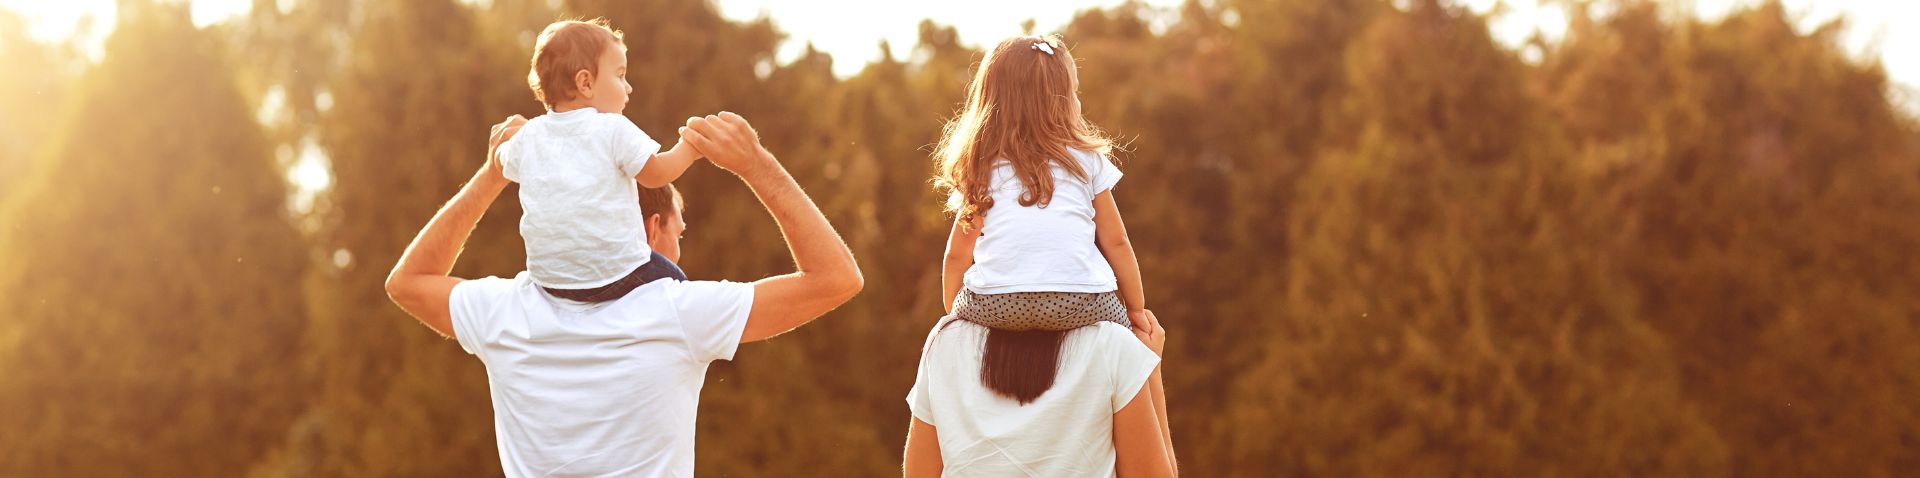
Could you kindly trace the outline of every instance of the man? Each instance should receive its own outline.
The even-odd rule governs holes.
[[[513,278],[460,279],[448,275],[461,248],[488,207],[506,185],[494,150],[526,120],[515,116],[494,127],[486,165],[430,221],[404,253],[385,283],[389,296],[405,311],[484,361],[488,372],[501,462],[507,476],[693,476],[695,419],[698,397],[710,361],[731,359],[739,343],[765,339],[798,327],[843,304],[863,287],[863,278],[850,251],[820,211],[772,155],[760,145],[755,131],[739,115],[725,114],[690,119],[680,135],[717,165],[741,178],[773,216],[789,247],[798,271],[749,283],[661,280],[641,286],[623,298],[595,305],[550,297],[523,272]]]
[[[678,265],[681,259],[679,242],[686,228],[684,217],[684,201],[679,190],[671,184],[658,188],[637,187],[638,201],[645,216],[644,221],[646,232],[645,240],[650,249]]]

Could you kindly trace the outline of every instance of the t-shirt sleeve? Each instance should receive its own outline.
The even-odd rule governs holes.
[[[938,426],[934,420],[932,411],[933,405],[931,397],[927,389],[930,385],[930,368],[939,365],[934,363],[933,341],[937,335],[952,318],[948,316],[937,322],[923,344],[921,359],[917,369],[915,382],[909,391],[906,398],[912,416],[917,419],[930,425]]]
[[[1110,190],[1117,184],[1123,175],[1119,167],[1108,158],[1098,153],[1081,151],[1087,165],[1086,169],[1089,174],[1094,195]]]
[[[909,391],[906,398],[912,416],[917,419],[930,425],[938,426],[934,420],[932,410],[932,401],[927,391],[928,383],[928,364],[923,360],[919,367],[915,383]]]
[[[650,159],[661,150],[661,145],[650,137],[629,119],[622,115],[609,115],[615,117],[610,119],[611,141],[611,156],[622,174],[627,177],[636,176]]]
[[[1116,413],[1136,397],[1160,362],[1160,358],[1134,335],[1124,327],[1116,325],[1100,325],[1116,357],[1108,362],[1114,367],[1114,389],[1112,399],[1112,411]]]
[[[463,281],[455,285],[449,296],[449,312],[455,338],[463,350],[470,354],[476,354],[491,337],[492,321],[496,316],[494,312],[513,290],[513,280],[496,277],[488,277]]]
[[[510,139],[497,147],[503,176],[510,181],[520,182],[521,164],[524,160],[519,148],[520,142],[514,140],[520,137],[515,135],[515,139]]]
[[[752,284],[721,281],[689,281],[670,284],[667,293],[676,313],[691,356],[697,361],[731,360],[737,349],[752,306],[754,293]]]

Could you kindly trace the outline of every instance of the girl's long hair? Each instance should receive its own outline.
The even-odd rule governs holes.
[[[1009,161],[1025,189],[1019,201],[1022,206],[1047,205],[1052,198],[1053,186],[1050,164],[1057,164],[1084,181],[1089,174],[1069,155],[1068,148],[1092,151],[1111,161],[1112,142],[1102,131],[1085,120],[1076,104],[1077,75],[1071,54],[1056,36],[1025,36],[1004,40],[985,54],[970,85],[962,111],[947,123],[936,151],[935,187],[950,196],[946,207],[963,224],[968,224],[994,205],[990,191],[991,171],[996,161]],[[1050,53],[1034,45],[1045,44]]]

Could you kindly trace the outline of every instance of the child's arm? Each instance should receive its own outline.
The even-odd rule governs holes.
[[[942,285],[944,302],[943,306],[948,313],[952,313],[952,304],[963,286],[964,274],[973,263],[973,253],[980,234],[980,221],[976,218],[968,228],[962,228],[963,224],[956,218],[948,240],[943,265]]]
[[[1096,234],[1096,243],[1116,274],[1121,300],[1130,313],[1146,310],[1145,298],[1139,265],[1111,190],[1098,194],[1094,199]]]
[[[650,188],[656,188],[663,187],[677,179],[689,168],[691,164],[702,156],[696,148],[688,147],[682,142],[676,142],[674,147],[666,151],[654,154],[652,158],[645,164],[635,178],[641,185]]]

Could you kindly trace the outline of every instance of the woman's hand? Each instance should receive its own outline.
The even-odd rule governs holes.
[[[1135,311],[1129,311],[1128,316],[1133,325],[1132,332],[1157,355],[1163,355],[1165,340],[1165,331],[1151,310],[1142,309]]]

